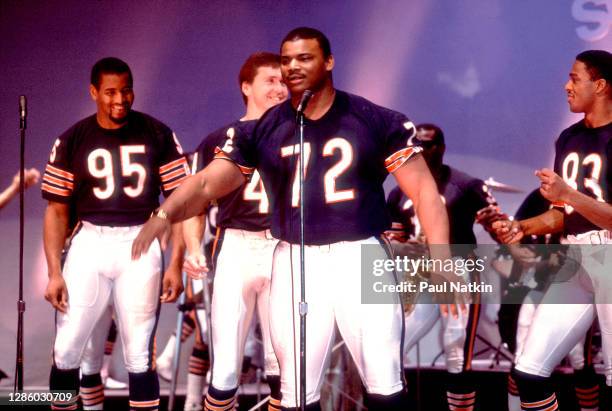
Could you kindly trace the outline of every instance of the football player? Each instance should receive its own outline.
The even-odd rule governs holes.
[[[597,314],[601,332],[606,380],[609,393],[612,386],[612,285],[610,273],[612,234],[612,207],[610,203],[612,191],[612,169],[609,162],[612,151],[612,54],[602,50],[588,50],[578,55],[571,69],[569,79],[565,85],[570,111],[584,114],[584,118],[563,131],[556,142],[554,171],[546,168],[535,172],[541,182],[540,193],[556,207],[530,219],[495,222],[494,226],[502,240],[509,243],[519,242],[526,235],[562,232],[562,242],[570,245],[568,253],[577,268],[570,271],[571,263],[562,267],[537,308],[522,350],[517,356],[514,377],[518,387],[523,408],[555,410],[559,407],[554,390],[549,383],[549,377],[556,366],[584,336]],[[572,304],[557,304],[571,299]]]
[[[524,236],[521,241],[521,246],[513,245],[506,248],[513,259],[496,259],[491,266],[510,284],[503,297],[499,315],[499,329],[502,339],[513,353],[521,352],[535,312],[556,269],[559,265],[560,251],[532,245],[539,244],[559,244],[560,234],[538,236]],[[567,357],[569,364],[573,369],[574,388],[580,411],[597,411],[599,402],[599,385],[593,364],[593,357],[591,353],[591,344],[594,327],[591,327],[585,337],[572,349]],[[549,203],[536,188],[527,196],[515,214],[514,219],[521,220],[539,215],[551,208]],[[518,389],[511,370],[508,374],[508,411],[521,411],[521,404]]]
[[[138,262],[130,258],[131,245],[141,226],[158,206],[160,192],[169,195],[187,177],[189,170],[177,138],[167,126],[146,114],[131,110],[134,97],[132,74],[127,64],[119,59],[111,57],[99,60],[92,68],[90,94],[97,107],[96,113],[76,123],[55,141],[45,171],[42,186],[42,195],[48,202],[44,219],[44,244],[49,276],[45,297],[56,310],[56,335],[53,348],[53,364],[50,376],[50,390],[78,391],[81,355],[94,327],[112,300],[123,345],[125,364],[129,374],[130,408],[152,410],[159,407],[159,382],[154,368],[152,347],[161,302],[175,301],[182,290],[181,270],[183,249],[179,224],[173,228],[175,243],[170,264],[162,279],[162,251],[159,244],[150,248]],[[70,204],[75,206],[76,216],[81,223],[68,251],[64,267],[60,270],[60,255],[68,233]],[[68,402],[53,403],[54,409],[71,409],[76,406],[77,395]],[[93,387],[101,385],[99,380],[88,382]]]
[[[386,214],[383,182],[389,173],[393,174],[402,189],[413,200],[424,231],[432,244],[448,244],[448,219],[433,179],[420,153],[421,149],[409,144],[416,128],[403,114],[378,106],[361,97],[338,90],[333,87],[332,72],[335,62],[327,36],[315,29],[303,27],[290,31],[281,43],[281,73],[291,93],[290,100],[269,110],[248,134],[237,128],[208,167],[189,180],[161,205],[158,213],[145,224],[133,246],[133,259],[147,252],[152,241],[158,236],[164,237],[170,224],[198,214],[211,199],[220,197],[238,188],[257,168],[270,201],[272,235],[281,240],[275,249],[270,297],[270,327],[274,351],[280,363],[282,400],[283,409],[296,407],[300,401],[298,382],[299,312],[300,288],[299,203],[305,201],[305,292],[308,303],[308,319],[306,334],[306,409],[319,409],[320,386],[332,343],[336,324],[356,364],[367,391],[366,402],[370,410],[405,410],[405,394],[401,363],[402,311],[397,294],[391,304],[361,304],[361,289],[361,251],[364,246],[382,262],[388,254],[380,238],[390,223]],[[297,107],[306,89],[314,93],[305,113],[304,176],[304,198],[300,199],[297,179],[299,167],[295,120]],[[395,281],[393,272],[385,272],[382,279],[391,283]],[[448,250],[439,251],[438,258],[450,258]]]
[[[504,217],[484,182],[443,163],[446,145],[443,131],[435,124],[421,124],[417,126],[416,143],[423,148],[423,155],[435,180],[442,200],[446,207],[449,219],[449,237],[452,251],[454,256],[465,258],[475,258],[476,237],[473,230],[474,221],[478,221],[490,232],[492,221]],[[475,293],[468,313],[456,316],[443,316],[443,342],[447,372],[447,401],[451,410],[464,411],[473,411],[476,401],[476,389],[471,370],[471,363],[481,306],[479,293]],[[387,205],[391,216],[393,229],[391,238],[406,238],[409,243],[423,243],[419,222],[415,214],[412,201],[397,187],[388,196]],[[414,309],[406,318],[404,349],[406,353],[428,332],[441,315],[437,305],[418,300]],[[470,274],[470,281],[479,281],[479,273],[475,271]],[[395,248],[401,254],[402,244],[397,244]]]
[[[280,380],[278,363],[274,354],[269,334],[268,305],[272,267],[272,255],[278,242],[270,233],[269,201],[258,173],[255,171],[250,181],[229,194],[217,200],[218,209],[216,223],[218,227],[213,257],[214,265],[214,290],[212,300],[212,333],[214,358],[212,372],[212,380],[205,399],[205,409],[217,411],[234,408],[245,344],[256,305],[261,326],[264,348],[265,374],[271,388],[270,410],[280,409]],[[226,139],[234,137],[238,128],[247,134],[251,133],[258,119],[270,108],[287,99],[287,89],[282,80],[280,69],[280,56],[272,53],[258,52],[248,57],[240,69],[238,82],[246,108],[246,113],[241,119],[221,128],[205,137],[197,149],[198,167],[200,171],[213,161],[216,147],[223,146]],[[197,277],[207,270],[206,259],[200,247],[203,218],[197,217],[185,222],[183,227],[188,256],[185,262],[185,271]]]

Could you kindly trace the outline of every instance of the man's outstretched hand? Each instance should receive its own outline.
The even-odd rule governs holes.
[[[167,245],[171,230],[171,225],[168,220],[153,216],[144,224],[135,240],[132,242],[132,259],[134,260],[139,259],[142,254],[147,252],[151,244],[156,238],[159,239],[162,248],[164,251]]]

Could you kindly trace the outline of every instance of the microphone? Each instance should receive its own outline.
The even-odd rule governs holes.
[[[309,90],[304,90],[300,101],[297,107],[297,113],[299,114],[303,114],[309,102],[313,95],[313,92]]]
[[[20,95],[19,100],[19,109],[20,125],[20,129],[26,129],[27,107],[27,100],[25,95]]]

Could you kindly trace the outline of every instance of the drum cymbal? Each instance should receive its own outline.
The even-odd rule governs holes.
[[[492,178],[494,177],[489,177],[488,179],[483,182],[491,189],[495,191],[510,193],[522,193],[523,191],[522,189],[506,184],[497,181]]]

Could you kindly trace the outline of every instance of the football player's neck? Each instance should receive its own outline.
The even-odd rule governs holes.
[[[258,106],[255,102],[249,100],[246,106],[246,110],[245,115],[239,120],[242,121],[257,120],[265,113],[266,109]]]
[[[306,117],[311,120],[317,120],[324,116],[329,110],[333,104],[336,92],[331,81],[320,89],[315,91],[314,92],[310,100],[304,113]],[[302,94],[292,96],[292,104],[295,109],[301,100]]]
[[[103,113],[98,112],[96,115],[97,122],[100,127],[104,129],[115,130],[121,128],[127,124],[127,116],[121,121],[114,120],[109,117]]]
[[[612,99],[608,98],[603,98],[595,101],[591,109],[585,112],[584,120],[587,127],[591,128],[595,128],[604,126],[612,122]]]

